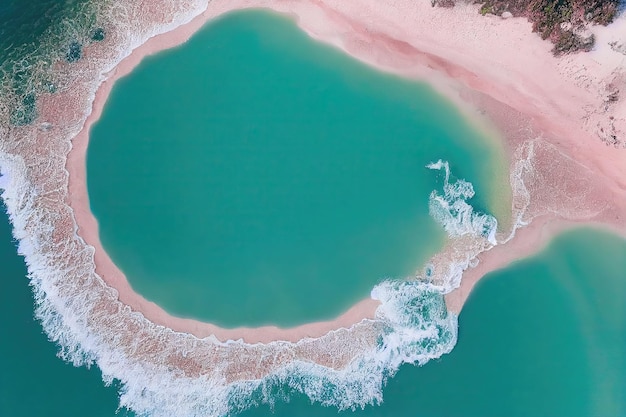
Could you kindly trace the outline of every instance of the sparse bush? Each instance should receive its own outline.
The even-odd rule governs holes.
[[[542,38],[551,40],[554,44],[553,52],[558,55],[578,51],[591,50],[594,41],[593,37],[584,37],[578,34],[587,24],[595,24],[606,25],[612,22],[618,10],[620,0],[475,0],[477,4],[481,4],[480,13],[484,15],[488,14],[501,15],[505,12],[509,12],[514,16],[524,16],[533,24],[533,31],[538,33]],[[434,6],[445,2],[448,8],[448,3],[454,4],[454,0],[432,0]]]
[[[554,42],[554,46],[553,51],[556,55],[560,55],[576,51],[587,51],[591,50],[594,44],[595,40],[594,36],[592,35],[588,37],[583,37],[571,31],[561,31]]]
[[[434,6],[442,7],[446,8],[450,8],[455,6],[455,0],[431,0],[431,4]]]

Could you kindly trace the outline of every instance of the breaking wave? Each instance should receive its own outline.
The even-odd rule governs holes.
[[[403,280],[381,282],[370,295],[381,303],[374,320],[364,320],[348,329],[338,329],[318,338],[304,339],[296,343],[281,341],[264,344],[246,344],[242,340],[222,342],[212,337],[202,339],[157,325],[118,301],[117,294],[95,272],[94,249],[79,238],[73,212],[67,204],[68,174],[64,166],[74,136],[79,132],[89,114],[95,92],[105,76],[125,55],[149,38],[188,21],[206,8],[207,1],[159,2],[158,0],[103,2],[84,16],[96,16],[69,33],[99,34],[96,45],[65,39],[57,41],[69,46],[67,54],[55,57],[46,52],[47,65],[25,75],[24,88],[9,88],[5,69],[3,104],[0,108],[0,185],[20,254],[24,255],[36,304],[35,314],[51,340],[59,346],[59,356],[77,366],[98,365],[105,383],[120,382],[120,404],[141,416],[222,416],[264,403],[272,405],[299,391],[315,402],[340,409],[353,409],[383,402],[383,386],[402,364],[423,364],[452,350],[457,340],[457,315],[447,311],[443,296],[458,286],[462,272],[474,264],[477,254],[496,244],[497,221],[492,216],[476,212],[468,201],[475,194],[471,183],[464,180],[452,181],[448,162],[438,161],[427,168],[445,171],[444,188],[429,195],[430,213],[449,235],[449,247],[434,257],[422,275]],[[53,110],[57,99],[68,105],[60,115]],[[83,60],[79,51],[91,47],[91,61]],[[149,20],[155,16],[172,16],[168,21]],[[148,13],[155,8],[162,13]],[[68,29],[67,19],[61,26]]]
[[[457,341],[457,316],[447,311],[443,296],[457,285],[453,275],[433,283],[428,275],[418,276],[402,281],[384,281],[372,290],[371,297],[381,302],[374,320],[366,320],[349,329],[336,330],[318,340],[306,339],[296,343],[274,342],[263,345],[248,345],[240,341],[220,342],[213,338],[199,339],[151,324],[140,315],[123,306],[118,306],[104,326],[96,312],[99,298],[104,294],[112,304],[116,303],[114,291],[102,285],[98,278],[96,291],[67,282],[67,269],[60,270],[46,261],[46,257],[23,231],[31,219],[12,216],[15,228],[15,236],[20,242],[19,251],[26,257],[31,281],[37,303],[36,313],[49,337],[60,346],[59,356],[77,366],[95,364],[101,367],[106,384],[118,379],[121,383],[120,404],[142,416],[222,416],[264,403],[272,405],[288,398],[294,392],[301,392],[315,402],[340,409],[353,409],[382,403],[385,383],[404,364],[423,364],[452,350]],[[207,346],[220,352],[219,359],[204,357],[208,362],[217,368],[193,374],[177,368],[170,362],[171,355],[182,352],[182,357],[192,358],[193,353]],[[461,226],[467,235],[473,234],[482,240],[483,223],[459,210],[441,224],[447,231]],[[269,361],[265,369],[255,369],[259,373],[232,380],[234,371],[227,369],[252,358],[259,362]],[[17,177],[4,175],[0,181],[5,190],[2,195],[13,210],[19,199]],[[151,343],[147,333],[157,330],[160,345],[175,348],[168,356],[143,348],[149,355],[137,356],[141,343]],[[316,352],[337,357],[348,356],[342,363],[329,365],[317,360]],[[447,181],[443,191],[448,202],[456,207],[468,194],[446,195]],[[140,340],[128,340],[124,330],[138,332]],[[92,251],[84,260],[93,271]],[[129,316],[120,324],[115,313]],[[287,358],[277,362],[276,357],[282,355]],[[477,229],[472,233],[469,225],[474,225]],[[439,196],[433,192],[431,202]],[[65,288],[60,288],[62,280],[66,282]],[[90,322],[98,323],[98,327],[90,326]],[[300,350],[309,353],[298,356]]]
[[[439,194],[436,190],[431,193],[429,204],[429,210],[432,217],[441,225],[451,237],[456,237],[479,234],[485,237],[492,244],[496,244],[497,221],[495,217],[476,212],[467,200],[472,198],[475,194],[473,186],[470,182],[460,179],[451,183],[449,162],[440,160],[426,166],[433,170],[444,170],[445,176],[443,189],[444,195]]]
[[[451,351],[457,341],[457,317],[447,312],[441,292],[430,285],[417,281],[395,282],[389,281],[380,284],[373,289],[371,297],[381,301],[382,305],[377,312],[379,334],[376,344],[356,357],[344,368],[339,370],[315,364],[298,361],[290,363],[259,381],[249,381],[235,384],[228,400],[236,405],[239,410],[262,403],[274,404],[276,400],[287,399],[292,391],[302,392],[313,401],[323,405],[336,407],[340,410],[362,408],[370,404],[380,404],[383,400],[383,388],[387,379],[393,376],[402,364],[408,363],[421,365]],[[283,394],[276,397],[276,391]]]

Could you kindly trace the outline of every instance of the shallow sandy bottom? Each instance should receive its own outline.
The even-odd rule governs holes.
[[[303,363],[316,369],[349,370],[354,358],[368,357],[381,335],[381,304],[375,299],[366,299],[335,320],[292,328],[224,329],[209,324],[173,317],[135,293],[100,245],[96,220],[90,212],[85,179],[85,158],[89,128],[98,117],[115,81],[132,70],[144,56],[184,42],[207,21],[226,12],[249,7],[264,7],[292,16],[306,33],[382,70],[427,81],[461,108],[480,127],[503,139],[507,150],[513,196],[512,214],[520,227],[514,235],[503,231],[496,246],[478,256],[479,263],[465,272],[460,287],[445,296],[450,311],[459,313],[474,283],[488,272],[541,249],[557,232],[585,222],[626,234],[626,107],[624,99],[613,101],[608,98],[625,85],[624,56],[607,45],[626,38],[624,19],[608,29],[602,29],[597,51],[555,59],[550,52],[551,46],[532,33],[527,21],[479,15],[474,5],[449,9],[432,8],[428,1],[400,0],[385,2],[365,0],[356,4],[339,0],[310,0],[275,1],[215,0],[200,14],[205,5],[194,3],[176,12],[186,24],[171,20],[168,2],[138,1],[131,7],[135,14],[119,14],[120,27],[97,49],[85,48],[85,58],[72,66],[60,64],[59,72],[72,73],[72,83],[39,100],[40,120],[49,124],[20,129],[14,141],[3,144],[0,163],[9,174],[4,195],[21,251],[25,255],[40,308],[36,311],[51,339],[64,345],[63,355],[78,365],[87,358],[97,362],[106,378],[119,378],[127,387],[121,403],[137,410],[158,410],[166,414],[172,404],[190,404],[191,399],[210,397],[213,414],[224,414],[228,396],[225,386],[237,381],[256,381],[285,369],[286,364]],[[456,239],[432,262],[437,266],[467,255],[468,239]],[[104,50],[119,45],[139,45],[118,64]],[[492,247],[484,242],[477,242],[476,252]],[[93,79],[102,81],[94,97]],[[617,146],[605,145],[614,135]],[[133,36],[119,34],[132,27]],[[378,390],[368,400],[377,400]]]
[[[206,323],[172,317],[160,308],[132,291],[121,271],[115,267],[98,240],[97,223],[89,211],[85,182],[85,154],[88,128],[98,117],[115,80],[127,73],[147,55],[183,42],[207,21],[227,11],[250,7],[265,7],[294,16],[300,26],[312,36],[324,42],[329,42],[355,57],[383,70],[429,81],[455,102],[484,129],[497,130],[507,143],[511,162],[515,163],[514,152],[527,140],[539,138],[554,147],[550,156],[567,160],[575,173],[588,179],[587,186],[594,184],[594,201],[589,203],[582,194],[579,204],[598,206],[590,212],[569,204],[569,197],[556,198],[560,194],[575,195],[588,193],[588,187],[581,189],[576,178],[564,178],[571,184],[537,184],[533,204],[537,213],[526,213],[526,217],[540,217],[508,242],[482,255],[480,264],[466,273],[462,287],[447,297],[450,308],[458,312],[476,280],[487,272],[538,250],[557,232],[578,221],[606,221],[621,226],[608,211],[623,212],[626,163],[625,151],[608,147],[595,135],[597,129],[590,123],[606,124],[618,111],[620,103],[603,111],[603,89],[608,82],[619,76],[604,67],[615,66],[615,53],[606,50],[557,59],[550,56],[550,45],[531,33],[530,24],[522,19],[504,20],[494,16],[480,17],[475,6],[458,6],[453,10],[432,8],[426,2],[364,3],[357,7],[340,2],[213,1],[201,16],[171,32],[152,38],[119,64],[99,89],[91,115],[80,134],[74,139],[67,165],[70,175],[70,195],[81,237],[96,248],[95,256],[98,273],[119,292],[120,300],[156,323],[201,337],[214,335],[223,340],[242,338],[250,343],[277,340],[297,341],[305,337],[318,337],[333,329],[349,326],[361,320],[374,318],[378,302],[372,299],[364,300],[333,321],[309,324],[291,329],[268,327],[253,329],[222,329]],[[546,165],[545,170],[554,170],[559,161],[533,161],[533,169]],[[620,126],[624,119],[614,118],[614,125]]]

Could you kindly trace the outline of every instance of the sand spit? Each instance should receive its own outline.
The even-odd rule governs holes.
[[[579,195],[580,204],[587,204],[577,176],[563,176],[563,182],[538,184],[531,194],[535,210],[525,214],[525,223],[538,216],[543,217],[503,246],[481,255],[481,266],[468,272],[461,289],[448,296],[452,311],[459,311],[476,278],[512,259],[527,255],[540,248],[553,234],[546,230],[558,221],[608,223],[620,227],[619,214],[612,218],[607,212],[626,213],[626,149],[626,126],[626,106],[623,99],[612,101],[611,96],[622,86],[626,92],[626,55],[601,43],[597,51],[556,59],[550,53],[551,46],[531,32],[530,24],[522,19],[505,19],[478,15],[476,6],[461,5],[451,9],[432,8],[428,2],[398,1],[390,3],[370,1],[353,3],[332,0],[283,2],[256,0],[215,0],[193,21],[170,32],[152,38],[135,50],[110,73],[96,94],[92,112],[80,133],[75,137],[67,165],[70,175],[70,204],[74,210],[81,237],[95,248],[96,271],[110,285],[118,290],[120,300],[156,323],[200,337],[214,335],[221,340],[243,340],[249,343],[277,340],[296,341],[306,337],[319,337],[334,329],[351,326],[361,320],[374,318],[379,302],[369,299],[361,302],[333,321],[309,324],[290,329],[276,327],[223,329],[210,324],[170,316],[158,306],[132,291],[126,279],[104,251],[98,239],[97,222],[89,210],[84,163],[90,125],[97,119],[115,80],[130,72],[145,56],[184,42],[208,21],[228,11],[246,8],[264,7],[293,16],[301,28],[315,38],[334,45],[355,57],[383,70],[428,81],[458,104],[483,126],[495,126],[504,135],[513,164],[515,151],[527,140],[540,139],[554,146],[553,161],[543,161],[538,154],[532,163],[535,171],[541,163],[545,174],[559,172],[560,157],[580,164],[580,168],[570,167],[575,174],[582,170],[589,177],[586,186],[593,187],[596,200],[605,201],[604,208],[593,215],[581,213],[579,206],[571,205],[571,197]],[[611,28],[601,28],[604,42],[614,44],[626,30],[620,21],[615,25],[616,33],[610,34]]]
[[[446,301],[452,312],[459,312],[474,283],[489,271],[536,251],[559,230],[581,223],[599,224],[626,234],[626,101],[619,94],[626,91],[626,55],[610,43],[626,40],[623,21],[602,30],[597,51],[556,59],[550,53],[551,45],[538,39],[525,20],[480,16],[474,4],[447,9],[432,8],[429,1],[408,0],[347,2],[340,0],[213,0],[208,6],[202,1],[173,2],[144,0],[129,5],[122,1],[112,6],[110,36],[97,48],[85,48],[83,59],[74,64],[59,64],[59,72],[67,72],[73,80],[39,101],[40,124],[27,131],[9,127],[0,134],[21,139],[0,144],[0,166],[8,174],[5,199],[40,302],[38,314],[52,339],[63,345],[63,355],[76,363],[96,360],[106,378],[120,378],[127,388],[121,402],[139,409],[166,408],[144,392],[158,392],[166,384],[181,386],[183,380],[203,377],[208,387],[220,387],[235,381],[258,380],[294,363],[321,366],[336,370],[348,369],[377,348],[384,314],[377,299],[364,300],[336,320],[293,328],[222,329],[210,324],[174,318],[132,291],[122,273],[116,268],[100,245],[96,220],[90,212],[85,179],[85,158],[89,127],[97,119],[114,82],[148,55],[184,42],[207,21],[231,10],[255,7],[267,8],[292,16],[307,33],[385,71],[428,81],[462,108],[480,127],[501,132],[508,151],[513,191],[513,215],[521,227],[515,235],[503,231],[496,246],[479,244],[480,262],[465,273],[460,288],[448,294]],[[215,403],[228,403],[226,388],[212,393]],[[458,252],[464,242],[454,240],[447,252]],[[145,376],[161,372],[169,377],[146,381]],[[447,348],[424,356],[424,360],[445,353]],[[215,408],[210,414],[224,414],[227,409]],[[94,96],[94,79],[102,81]],[[199,389],[188,395],[208,395]],[[368,402],[379,400],[375,394]]]

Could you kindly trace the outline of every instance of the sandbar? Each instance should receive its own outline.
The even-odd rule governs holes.
[[[85,159],[90,127],[99,117],[114,83],[129,72],[147,56],[182,43],[209,21],[229,11],[250,8],[264,8],[288,15],[309,35],[383,71],[428,82],[460,107],[466,116],[485,129],[495,132],[504,142],[512,173],[524,146],[534,140],[537,150],[532,161],[532,178],[537,183],[529,190],[531,202],[521,223],[530,223],[516,230],[511,239],[481,254],[479,264],[465,273],[461,287],[446,296],[449,309],[458,313],[476,282],[488,272],[541,249],[551,237],[565,229],[581,224],[593,224],[626,234],[626,98],[610,102],[607,98],[616,86],[626,87],[625,56],[604,44],[615,38],[626,39],[624,18],[604,30],[598,50],[557,58],[550,53],[551,45],[532,32],[530,23],[521,18],[504,19],[497,16],[481,16],[476,5],[458,5],[452,9],[432,7],[429,1],[399,0],[391,2],[364,0],[357,3],[338,0],[214,0],[194,20],[166,33],[152,37],[105,74],[93,101],[91,113],[72,142],[66,165],[69,175],[69,204],[73,211],[78,235],[95,249],[94,256],[97,274],[118,293],[119,300],[154,323],[201,338],[212,335],[221,341],[241,339],[248,343],[266,343],[279,340],[295,342],[302,339],[319,337],[335,329],[348,328],[361,321],[375,318],[378,301],[371,299],[361,301],[335,320],[308,324],[288,329],[273,327],[224,329],[208,323],[174,317],[134,292],[123,274],[112,262],[99,241],[97,222],[90,210],[86,184]],[[558,177],[558,183],[549,178],[561,168],[572,175]],[[607,144],[607,135],[617,138],[617,144]]]

